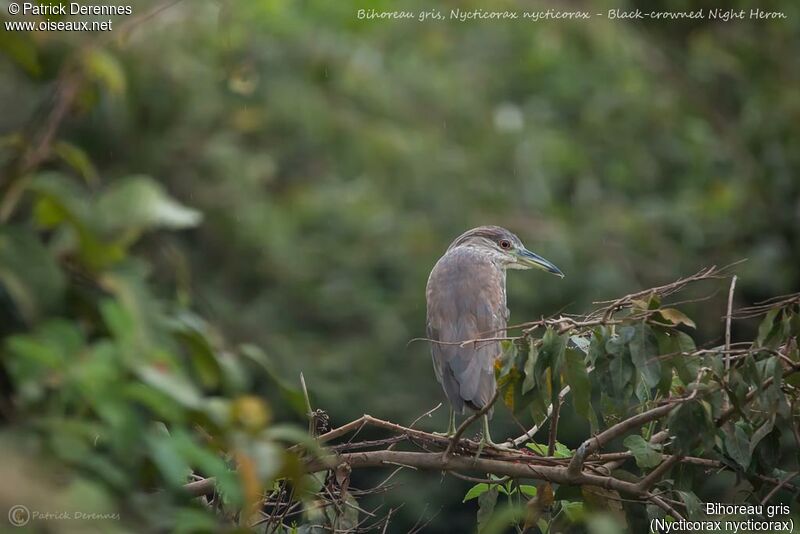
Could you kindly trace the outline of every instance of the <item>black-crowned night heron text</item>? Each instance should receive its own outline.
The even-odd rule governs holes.
[[[562,277],[563,273],[552,263],[526,249],[518,237],[506,229],[495,226],[483,226],[469,230],[454,240],[432,269],[426,288],[427,310],[427,335],[431,342],[433,364],[437,379],[442,386],[451,408],[447,435],[455,433],[455,412],[463,414],[466,408],[479,412],[493,398],[496,390],[494,364],[501,352],[501,344],[497,339],[473,343],[462,343],[469,340],[504,337],[509,314],[506,304],[506,269],[524,269],[537,268]],[[491,445],[488,426],[491,409],[484,418],[483,440]]]

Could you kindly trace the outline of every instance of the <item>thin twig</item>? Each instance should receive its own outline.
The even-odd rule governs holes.
[[[793,478],[799,474],[800,472],[796,471],[791,473],[790,473],[785,477],[762,499],[761,504],[763,506],[768,503],[773,496]]]
[[[725,319],[725,353],[729,355],[731,348],[731,332],[732,310],[735,289],[737,280],[737,275],[732,275],[728,296],[727,309]],[[730,399],[727,393],[723,396],[722,409],[725,410],[730,406]],[[724,361],[726,373],[726,378],[731,366],[731,358],[727,357]]]
[[[725,321],[726,319],[725,342],[725,350],[730,352],[731,340],[731,331],[732,309],[735,288],[737,280],[737,275],[732,276],[728,297],[727,310]],[[726,370],[729,370],[730,366],[730,362],[726,362]]]
[[[559,423],[559,415],[563,400],[559,394],[555,403],[553,403],[554,408],[553,408],[548,439],[548,456],[554,456],[556,446],[558,425]]]
[[[453,471],[452,470],[449,474],[459,479],[470,482],[476,483],[495,484],[499,485],[504,483],[511,479],[511,478],[507,476],[495,479],[489,478],[482,478],[474,477],[466,475]]]
[[[412,422],[409,426],[409,428],[413,428],[416,424],[418,422],[425,417],[430,417],[432,413],[439,409],[442,405],[441,401],[440,403],[435,406],[435,407],[421,415]]]
[[[301,371],[300,378],[301,386],[305,401],[306,407],[306,414],[309,420],[309,433],[312,437],[316,435],[316,422],[313,409],[311,404],[309,395],[303,373]]]

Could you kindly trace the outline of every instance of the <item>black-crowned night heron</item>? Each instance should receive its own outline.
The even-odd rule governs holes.
[[[506,229],[495,226],[483,226],[467,231],[453,241],[431,271],[426,289],[427,309],[427,336],[431,340],[433,364],[437,379],[442,386],[450,405],[450,415],[447,436],[455,433],[455,412],[463,414],[466,408],[479,412],[493,397],[496,390],[494,363],[501,353],[501,343],[496,340],[461,344],[469,340],[504,337],[509,314],[506,304],[506,269],[523,269],[538,268],[563,277],[563,273],[552,263],[526,249],[518,237]],[[488,425],[491,409],[484,418],[483,440],[491,444]]]

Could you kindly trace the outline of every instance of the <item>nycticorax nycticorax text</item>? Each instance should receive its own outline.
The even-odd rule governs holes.
[[[455,430],[455,412],[463,414],[466,408],[479,412],[493,397],[496,390],[494,364],[501,352],[501,344],[497,340],[460,344],[469,340],[504,337],[509,314],[506,304],[506,269],[521,269],[538,268],[563,277],[563,273],[552,263],[526,249],[518,237],[506,229],[495,226],[482,226],[465,232],[453,241],[431,271],[426,289],[427,309],[427,335],[431,342],[433,364],[437,379],[442,386],[451,408],[447,434],[452,435]],[[484,418],[483,440],[491,444],[488,426],[491,410]]]

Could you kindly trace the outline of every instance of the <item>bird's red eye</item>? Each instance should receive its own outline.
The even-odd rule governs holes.
[[[506,249],[510,249],[511,247],[511,245],[510,241],[506,240],[501,240],[499,244],[501,248]]]

